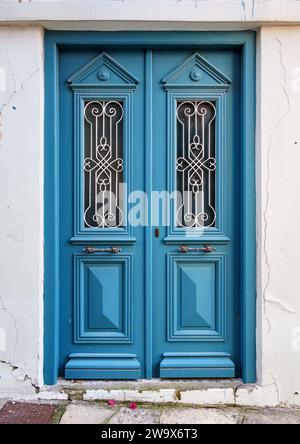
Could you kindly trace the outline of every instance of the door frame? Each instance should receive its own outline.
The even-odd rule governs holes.
[[[241,117],[240,122],[241,130],[242,164],[241,191],[242,195],[240,216],[241,220],[241,274],[240,278],[241,298],[241,323],[240,327],[241,343],[241,360],[242,378],[244,383],[254,383],[256,379],[256,254],[255,159],[255,49],[256,35],[254,31],[159,31],[84,32],[78,31],[45,31],[45,97],[44,132],[45,136],[44,171],[44,383],[50,385],[55,384],[58,378],[59,356],[59,199],[59,74],[59,47],[69,47],[100,46],[104,48],[125,47],[146,49],[145,65],[146,81],[145,97],[146,119],[145,133],[146,165],[145,189],[148,194],[152,187],[152,86],[151,82],[152,68],[152,48],[184,48],[191,49],[195,47],[237,49],[241,51]],[[145,286],[146,297],[145,301],[146,323],[145,359],[148,364],[152,362],[152,317],[151,313],[152,303],[152,236],[151,227],[145,227],[145,266],[147,270]]]

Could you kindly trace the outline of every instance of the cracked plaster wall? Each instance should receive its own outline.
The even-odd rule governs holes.
[[[287,27],[263,27],[258,34],[257,71],[257,267],[258,274],[257,327],[258,387],[238,387],[234,393],[235,401],[240,404],[275,405],[280,402],[300,405],[300,271],[298,222],[300,214],[300,124],[300,26]],[[42,328],[43,262],[42,257],[43,229],[43,33],[39,27],[1,27],[0,32],[0,243],[0,395],[17,390],[24,393],[35,393],[35,386],[42,383]]]
[[[300,246],[299,226],[300,212],[300,176],[299,172],[300,158],[300,26],[295,27],[263,27],[258,38],[257,63],[257,233],[258,309],[257,347],[258,357],[258,380],[273,397],[285,402],[300,404],[300,297],[300,258],[298,253]]]
[[[0,358],[0,386],[1,394],[18,388],[26,391],[34,389],[32,384],[38,384],[41,374],[40,369],[42,361],[42,278],[43,272],[42,249],[43,206],[42,202],[43,174],[43,36],[41,28],[31,27],[8,28],[2,27],[0,31],[0,215]]]

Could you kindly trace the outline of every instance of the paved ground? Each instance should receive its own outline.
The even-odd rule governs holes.
[[[42,423],[46,421],[50,423],[71,424],[300,424],[300,410],[295,410],[279,408],[273,409],[259,409],[236,407],[182,407],[159,405],[132,405],[116,404],[112,406],[107,403],[77,402],[55,405],[46,404],[6,403],[0,400],[0,423]],[[45,412],[47,408],[51,410],[50,419],[46,419]],[[40,405],[41,416],[37,413],[39,410]],[[34,410],[33,417],[29,414]],[[11,412],[8,420],[6,416]]]

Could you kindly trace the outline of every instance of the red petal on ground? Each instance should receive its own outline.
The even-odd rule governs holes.
[[[116,401],[112,399],[110,401],[109,399],[107,403],[109,403],[107,404],[113,407],[114,405],[115,407]]]
[[[129,405],[129,408],[133,410],[137,408],[137,404],[135,402],[131,402]]]

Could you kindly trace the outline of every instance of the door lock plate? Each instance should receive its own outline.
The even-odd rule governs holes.
[[[102,252],[114,253],[115,254],[120,252],[121,250],[121,248],[117,246],[113,246],[106,248],[95,248],[91,246],[88,246],[83,249],[84,253],[93,254],[93,253]]]
[[[201,252],[210,253],[214,251],[215,251],[215,247],[214,247],[211,245],[204,245],[204,247],[189,247],[186,245],[180,245],[178,249],[178,250],[180,253],[197,252]]]

